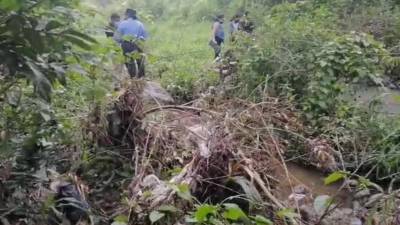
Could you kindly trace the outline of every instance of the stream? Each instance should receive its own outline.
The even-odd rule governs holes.
[[[357,85],[355,93],[349,93],[345,94],[344,98],[355,103],[357,105],[366,108],[368,108],[374,104],[374,102],[381,103],[375,109],[379,112],[387,114],[387,115],[396,116],[400,114],[400,90],[396,90],[383,87],[375,87],[362,85]]]
[[[335,201],[339,203],[345,207],[351,207],[352,203],[351,193],[344,189],[340,190],[342,184],[340,182],[329,185],[324,185],[324,179],[327,175],[319,171],[314,168],[301,166],[297,164],[290,162],[286,164],[288,171],[290,174],[290,180],[286,178],[283,182],[280,183],[277,194],[278,198],[282,200],[288,199],[288,197],[292,194],[295,187],[300,185],[306,187],[311,194],[313,198],[322,195],[335,196]]]

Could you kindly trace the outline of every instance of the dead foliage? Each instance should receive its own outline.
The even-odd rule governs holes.
[[[185,184],[190,188],[190,193],[200,201],[220,202],[228,197],[226,184],[230,177],[246,177],[266,201],[277,208],[285,207],[282,203],[273,196],[271,190],[274,185],[274,165],[284,163],[283,156],[288,145],[287,136],[301,131],[303,127],[290,107],[274,98],[267,98],[265,102],[256,104],[237,99],[233,100],[221,99],[216,98],[211,101],[208,108],[198,108],[190,106],[160,106],[144,112],[135,111],[139,106],[129,106],[131,114],[143,116],[141,133],[136,132],[140,129],[131,125],[134,117],[130,115],[131,121],[123,120],[127,124],[120,124],[132,138],[124,139],[122,145],[134,146],[132,156],[135,171],[135,175],[129,187],[131,201],[137,205],[130,210],[137,215],[144,215],[151,210],[164,204],[171,203],[180,204],[181,199],[176,196],[178,190],[173,186]],[[128,91],[121,95],[125,99],[132,99],[131,92]],[[178,173],[168,173],[175,168],[180,168]],[[152,195],[147,196],[150,191]]]
[[[90,145],[87,162],[75,169],[79,182],[73,180],[71,184],[80,187],[80,183],[85,183],[85,195],[92,215],[96,215],[97,224],[109,224],[117,215],[126,215],[132,224],[148,224],[148,214],[159,207],[172,204],[184,211],[193,209],[194,202],[208,202],[214,204],[225,202],[237,203],[246,212],[261,208],[262,214],[273,215],[276,210],[288,207],[296,207],[302,216],[302,224],[314,224],[310,221],[322,221],[320,216],[312,216],[314,212],[307,206],[312,204],[312,197],[305,201],[307,207],[302,207],[299,200],[309,194],[295,189],[291,183],[292,176],[285,163],[285,159],[288,149],[298,149],[300,144],[307,161],[322,170],[330,171],[337,168],[337,153],[330,142],[320,137],[304,137],[307,132],[291,105],[276,98],[265,97],[263,102],[254,103],[238,99],[227,99],[222,96],[211,95],[201,99],[191,105],[162,105],[157,99],[143,98],[142,92],[143,82],[132,82],[117,95],[110,100],[106,108],[97,107],[84,123],[84,132]],[[0,174],[0,200],[7,198],[10,193],[4,186],[12,179],[9,164],[0,165],[3,170]],[[37,186],[30,188],[33,194],[27,194],[29,202],[43,202],[42,190],[48,190],[48,182],[39,182],[35,181],[31,183]],[[283,180],[288,181],[293,189],[288,201],[278,198],[276,194]],[[72,160],[77,160],[69,151]],[[182,222],[183,217],[175,220]],[[333,217],[327,214],[326,219]]]

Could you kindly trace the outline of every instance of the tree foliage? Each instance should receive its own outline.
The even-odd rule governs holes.
[[[0,74],[3,80],[2,88],[0,94],[18,83],[22,80],[26,80],[33,84],[35,95],[49,102],[52,85],[57,81],[65,86],[66,82],[65,74],[68,69],[66,58],[74,55],[72,50],[75,45],[84,49],[90,49],[90,44],[96,41],[89,36],[74,29],[72,24],[74,20],[72,15],[73,11],[69,8],[71,3],[66,4],[65,1],[13,1],[2,1],[0,12],[0,56],[3,60],[0,64]]]

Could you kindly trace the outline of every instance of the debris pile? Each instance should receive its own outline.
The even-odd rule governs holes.
[[[352,181],[355,175],[346,174],[338,180],[346,180],[338,188],[338,193],[346,188],[348,195],[355,197],[351,204],[332,203],[337,194],[330,196],[313,193],[312,183],[304,183],[295,178],[285,160],[289,150],[301,148],[308,163],[321,171],[330,172],[338,169],[340,155],[327,140],[320,137],[308,137],[299,117],[289,104],[272,97],[264,97],[264,102],[254,103],[239,99],[229,99],[214,93],[185,105],[173,105],[173,99],[157,83],[142,81],[132,81],[109,101],[107,108],[96,108],[84,123],[84,130],[91,149],[85,153],[87,159],[76,168],[70,168],[76,174],[68,176],[76,178],[65,183],[61,180],[56,187],[46,175],[43,181],[33,181],[30,189],[34,193],[46,191],[40,199],[33,195],[23,194],[30,197],[28,202],[41,202],[50,214],[48,222],[55,224],[67,222],[71,224],[107,224],[116,223],[123,218],[125,224],[149,224],[149,215],[156,210],[173,206],[185,212],[193,210],[195,202],[212,204],[233,203],[247,214],[257,213],[266,217],[278,224],[286,220],[299,224],[344,224],[363,224],[371,218],[378,224],[383,221],[395,220],[397,207],[393,207],[386,213],[393,213],[383,218],[380,214],[386,204],[398,205],[398,191],[385,191],[378,186],[361,178]],[[16,185],[10,194],[9,181],[12,177],[12,166],[1,165],[5,170],[0,175],[0,200],[19,197]],[[17,218],[16,210],[4,212],[0,206],[0,224],[9,224]],[[181,213],[170,224],[184,224],[185,215]],[[280,216],[276,213],[289,208],[295,209],[288,216]],[[287,195],[279,194],[287,183],[289,187]],[[39,173],[49,171],[44,166]],[[48,198],[56,201],[49,205]],[[41,221],[43,214],[34,221]],[[14,204],[16,209],[25,208]],[[71,203],[74,209],[68,208]]]
[[[131,202],[135,202],[136,207],[131,209],[135,215],[145,215],[158,206],[173,203],[180,206],[182,200],[180,191],[178,187],[188,187],[190,195],[201,202],[219,203],[227,199],[233,199],[237,195],[245,195],[243,185],[251,186],[256,196],[245,196],[246,201],[238,204],[248,205],[251,199],[258,199],[260,204],[267,202],[276,209],[286,207],[272,193],[275,184],[274,174],[277,168],[283,167],[284,161],[283,156],[289,143],[286,139],[289,134],[300,132],[303,128],[296,115],[288,106],[274,98],[266,98],[265,102],[256,104],[237,99],[231,100],[218,97],[208,100],[207,108],[199,108],[187,105],[161,105],[156,96],[152,99],[159,105],[150,108],[138,100],[138,94],[133,92],[136,88],[127,88],[120,96],[112,111],[118,112],[118,116],[109,117],[107,124],[112,124],[118,121],[118,126],[124,130],[121,136],[115,135],[112,129],[108,128],[109,136],[118,140],[117,146],[128,146],[131,150],[131,156],[135,174],[129,188]],[[121,104],[125,104],[126,113],[121,113]],[[236,185],[232,185],[232,180],[242,180]],[[228,185],[238,187],[233,190]],[[139,111],[144,108],[148,110]]]
[[[296,144],[301,145],[309,163],[321,171],[330,172],[339,169],[338,154],[327,140],[319,137],[303,137],[299,142],[298,134],[306,134],[305,129],[295,111],[289,105],[274,98],[266,97],[262,103],[252,103],[237,99],[227,99],[222,96],[208,96],[189,105],[163,105],[156,97],[139,107],[131,106],[132,109],[146,108],[142,111],[130,111],[142,117],[140,127],[123,125],[134,138],[124,140],[125,142],[136,141],[132,143],[122,143],[127,146],[136,146],[132,149],[132,161],[134,169],[134,175],[129,187],[129,201],[132,206],[128,209],[131,221],[145,224],[150,213],[162,206],[175,205],[182,209],[190,209],[193,200],[215,204],[223,202],[233,202],[246,212],[254,210],[254,205],[264,206],[264,215],[273,215],[278,209],[295,208],[300,216],[294,220],[301,224],[358,224],[366,219],[365,215],[360,214],[360,209],[344,207],[338,204],[321,212],[316,209],[315,203],[321,201],[321,196],[314,196],[306,191],[309,188],[297,188],[292,184],[292,194],[285,199],[278,198],[276,193],[282,180],[292,180],[293,178],[286,166],[285,158],[286,150]],[[132,89],[128,89],[122,96],[131,93]],[[177,218],[181,223],[183,218]],[[343,186],[340,190],[349,187]]]

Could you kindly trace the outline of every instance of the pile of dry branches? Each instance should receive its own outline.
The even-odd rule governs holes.
[[[247,178],[263,197],[263,201],[269,203],[277,208],[284,208],[283,204],[273,196],[272,191],[275,182],[274,173],[285,167],[283,156],[288,143],[287,138],[290,134],[299,133],[303,128],[296,115],[288,106],[274,98],[269,98],[264,102],[255,104],[239,100],[231,100],[219,98],[208,98],[207,108],[202,108],[186,105],[159,105],[146,111],[140,111],[145,103],[140,101],[131,87],[121,94],[115,106],[126,105],[124,110],[114,110],[119,115],[113,117],[113,121],[121,121],[119,125],[124,129],[124,134],[118,138],[119,145],[131,146],[132,152],[132,160],[135,170],[135,175],[129,189],[131,200],[139,205],[138,209],[147,211],[163,204],[180,201],[176,196],[177,191],[174,185],[187,184],[192,195],[201,201],[219,201],[220,196],[229,197],[223,194],[226,190],[226,183],[229,178],[238,176]],[[168,171],[180,168],[178,173],[168,175]],[[153,192],[149,197],[144,193]],[[115,140],[115,135],[111,135]]]

